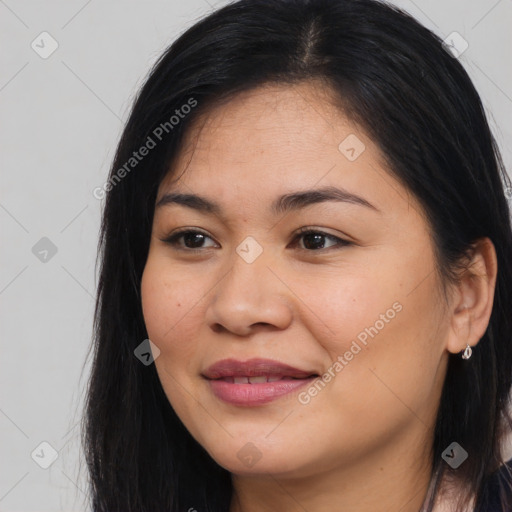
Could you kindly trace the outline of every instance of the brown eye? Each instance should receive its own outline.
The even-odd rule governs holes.
[[[213,247],[211,246],[203,246],[206,239],[212,240],[211,237],[200,231],[194,230],[184,230],[173,234],[162,240],[166,243],[180,250],[185,250],[193,251]],[[182,238],[183,242],[179,243]]]
[[[189,248],[196,248],[201,247],[204,242],[205,236],[204,234],[195,232],[188,232],[181,235],[183,239],[185,246]]]
[[[294,243],[298,240],[303,239],[303,246],[299,246],[300,250],[315,251],[332,248],[338,246],[345,246],[351,243],[333,235],[321,231],[309,229],[305,229],[300,231],[293,241]],[[334,243],[326,246],[326,240],[334,241]]]
[[[292,246],[297,245],[298,241],[302,239],[302,244],[299,245],[299,249],[310,252],[316,252],[333,248],[340,248],[344,246],[350,245],[350,242],[330,234],[316,230],[304,228],[297,234],[292,242]],[[215,247],[215,245],[204,246],[207,239],[214,241],[211,237],[200,231],[190,229],[177,232],[162,240],[168,244],[179,250],[192,252]]]

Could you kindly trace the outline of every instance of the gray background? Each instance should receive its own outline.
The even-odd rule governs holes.
[[[0,220],[3,240],[0,265],[1,337],[0,381],[0,511],[86,511],[84,492],[86,488],[85,471],[80,469],[79,422],[90,365],[86,360],[90,342],[95,288],[95,255],[102,203],[92,195],[93,189],[104,183],[128,109],[151,64],[179,33],[213,8],[226,3],[209,0],[171,1],[30,1],[0,0],[0,45],[1,51],[0,100],[1,179]],[[460,57],[482,97],[510,173],[512,158],[512,35],[512,2],[508,0],[406,0],[397,2],[444,39],[456,30],[470,45]],[[33,41],[46,52],[51,42],[38,36],[45,30],[58,42],[58,49],[45,60],[30,46]],[[38,446],[44,441],[50,444],[59,458],[47,469],[42,469],[31,456],[40,463],[50,462],[51,448]],[[47,241],[38,242],[46,236],[58,251],[45,253]]]

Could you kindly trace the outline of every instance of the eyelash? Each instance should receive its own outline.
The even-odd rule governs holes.
[[[306,235],[311,234],[316,234],[337,242],[338,244],[327,248],[313,249],[306,249],[300,248],[301,251],[308,252],[321,252],[333,249],[339,249],[343,247],[351,245],[351,242],[340,238],[322,231],[310,228],[300,228],[296,233],[292,241],[295,244],[297,240]],[[161,240],[172,246],[177,250],[188,252],[196,253],[204,251],[206,248],[189,248],[177,246],[177,240],[186,234],[201,234],[211,239],[211,237],[202,231],[191,229],[183,229]]]

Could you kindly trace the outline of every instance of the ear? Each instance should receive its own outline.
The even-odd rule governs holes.
[[[492,241],[488,238],[481,238],[474,243],[469,263],[462,273],[458,284],[454,286],[450,310],[451,318],[451,324],[446,349],[453,353],[458,353],[465,349],[467,345],[475,346],[483,336],[487,328],[492,310],[497,272],[497,261],[496,252]]]

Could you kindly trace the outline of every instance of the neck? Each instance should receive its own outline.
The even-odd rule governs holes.
[[[411,444],[402,439],[400,443],[360,460],[356,464],[342,465],[309,475],[295,478],[278,474],[252,475],[233,475],[233,493],[230,512],[272,512],[276,510],[283,512],[313,511],[318,512],[331,512],[335,509],[347,512],[365,512],[386,511],[419,512],[426,499],[431,477],[432,462],[424,444],[411,451]]]

